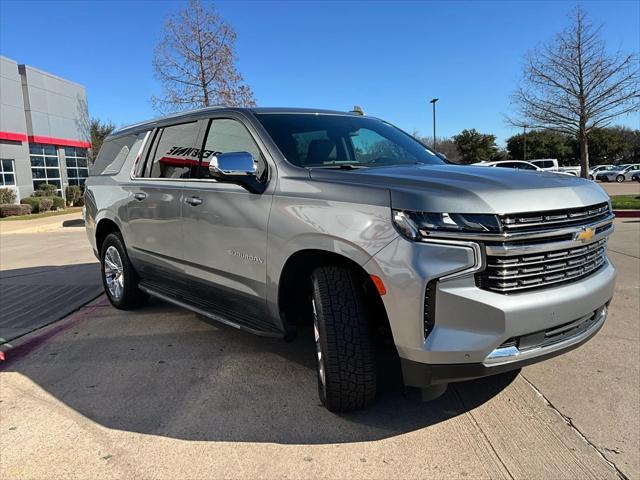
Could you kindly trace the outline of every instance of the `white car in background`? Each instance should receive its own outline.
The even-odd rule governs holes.
[[[616,182],[621,183],[627,180],[631,180],[633,175],[634,174],[640,172],[640,164],[627,164],[618,166],[611,170],[601,171],[596,174],[596,179],[605,182]]]
[[[491,161],[479,162],[472,164],[476,166],[508,168],[519,170],[544,172],[568,175],[573,175],[568,173],[560,171],[552,170],[546,170],[530,162],[519,160],[507,160],[503,161]]]
[[[596,175],[599,173],[603,173],[606,171],[612,170],[616,168],[616,165],[607,164],[605,165],[597,165],[591,168],[589,172],[589,179],[594,180],[596,179]]]
[[[532,164],[538,167],[542,170],[549,171],[557,173],[563,173],[570,174],[576,176],[580,176],[580,166],[573,166],[563,167],[559,166],[557,159],[534,159],[529,161]]]

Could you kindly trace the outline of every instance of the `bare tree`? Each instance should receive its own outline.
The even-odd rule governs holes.
[[[635,54],[624,54],[619,51],[613,54],[608,53],[601,37],[601,27],[595,27],[586,17],[585,11],[579,5],[570,15],[572,24],[556,36],[554,40],[529,53],[526,58],[522,82],[512,97],[517,106],[519,119],[506,119],[512,125],[521,127],[526,124],[529,128],[545,128],[571,135],[577,139],[580,149],[581,176],[586,177],[589,169],[588,148],[589,133],[594,129],[607,126],[617,117],[635,111],[639,108],[638,73],[638,62]]]
[[[156,48],[153,66],[156,76],[162,84],[163,92],[161,96],[152,96],[153,107],[160,112],[172,112],[221,104],[235,106],[254,106],[255,102],[252,90],[243,82],[243,78],[235,66],[236,57],[235,46],[236,35],[234,29],[219,16],[212,5],[207,7],[203,6],[200,0],[189,0],[187,8],[169,16],[165,24],[162,39]]]

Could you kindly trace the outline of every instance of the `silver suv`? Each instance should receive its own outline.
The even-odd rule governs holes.
[[[101,263],[106,296],[117,309],[140,307],[150,295],[259,336],[290,338],[302,328],[313,329],[318,382],[321,401],[333,412],[366,407],[376,397],[377,360],[384,345],[392,345],[399,356],[405,385],[423,388],[429,398],[443,392],[447,383],[490,375],[518,368],[570,350],[592,338],[603,324],[614,289],[615,270],[606,257],[606,242],[613,229],[609,198],[597,184],[576,177],[545,173],[451,165],[409,135],[382,120],[355,113],[295,109],[205,108],[135,125],[117,131],[105,141],[86,185],[86,226],[90,242]]]

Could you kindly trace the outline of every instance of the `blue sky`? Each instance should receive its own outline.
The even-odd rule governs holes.
[[[550,38],[567,24],[566,16],[576,2],[553,1],[297,2],[266,2],[223,1],[215,3],[220,14],[237,29],[238,68],[254,91],[259,106],[300,106],[347,110],[357,103],[369,114],[383,117],[406,130],[431,135],[432,127],[430,99],[438,96],[438,136],[451,136],[468,127],[497,135],[500,141],[516,132],[504,124],[503,115],[510,112],[509,97],[520,75],[522,57],[528,49]],[[58,1],[0,0],[0,53],[21,63],[25,63],[86,85],[91,114],[121,125],[156,116],[149,101],[151,94],[160,90],[152,75],[151,60],[166,15],[181,8],[187,1]],[[591,1],[582,3],[595,23],[604,23],[604,37],[610,49],[640,52],[640,2],[634,1]],[[640,129],[639,115],[625,117],[619,123]]]

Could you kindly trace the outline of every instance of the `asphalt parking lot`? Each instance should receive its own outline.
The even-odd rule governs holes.
[[[331,414],[318,404],[310,331],[291,343],[267,340],[209,323],[193,314],[157,301],[137,312],[117,312],[101,297],[60,322],[60,328],[23,355],[0,366],[0,477],[5,478],[316,478],[640,478],[640,321],[640,219],[619,219],[609,246],[610,257],[620,272],[610,316],[600,333],[582,348],[514,374],[455,385],[436,402],[422,403],[419,393],[387,379],[375,405],[367,411],[346,415]],[[83,232],[67,232],[58,238],[47,233],[47,246],[66,245]],[[42,233],[22,233],[19,242],[26,247],[43,243]]]

